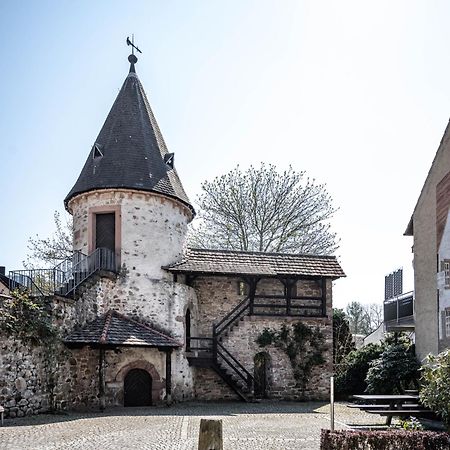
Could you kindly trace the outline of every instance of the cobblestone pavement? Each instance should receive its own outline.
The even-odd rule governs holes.
[[[225,450],[318,449],[320,440],[320,429],[329,427],[329,406],[323,403],[267,402],[247,404],[231,402],[229,403],[186,403],[170,407],[150,408],[130,408],[110,409],[103,413],[70,413],[66,415],[42,415],[16,419],[6,419],[4,427],[0,427],[0,449],[23,450],[47,450],[80,449],[87,450],[128,449],[177,450],[192,450],[197,449],[199,423],[201,418],[223,419],[224,446]],[[336,428],[343,428],[347,424],[383,424],[383,419],[375,415],[370,415],[348,408],[343,404],[336,404]]]

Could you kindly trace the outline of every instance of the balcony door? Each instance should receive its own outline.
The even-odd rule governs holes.
[[[115,212],[111,213],[102,213],[96,214],[95,227],[95,249],[100,248],[106,248],[110,250],[114,253],[116,250],[116,246],[115,237],[116,233],[115,226]]]

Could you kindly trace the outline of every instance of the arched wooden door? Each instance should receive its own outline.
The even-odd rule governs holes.
[[[254,394],[255,398],[267,398],[269,388],[268,384],[269,380],[270,358],[269,354],[265,352],[262,352],[255,355],[254,360]]]
[[[152,379],[149,373],[142,369],[132,369],[126,374],[124,381],[124,406],[150,406],[152,403]]]

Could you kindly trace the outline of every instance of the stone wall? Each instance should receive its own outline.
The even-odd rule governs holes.
[[[254,356],[261,352],[269,353],[270,359],[268,378],[268,397],[292,400],[325,400],[329,398],[329,378],[332,374],[332,331],[331,320],[319,318],[315,319],[310,318],[301,320],[293,318],[246,316],[244,320],[225,337],[222,342],[224,346],[250,373],[254,374]],[[327,349],[323,354],[326,363],[314,368],[304,393],[301,388],[297,385],[289,358],[284,351],[272,345],[262,348],[255,342],[265,328],[279,330],[283,324],[291,326],[300,321],[311,327],[318,327],[324,335]]]
[[[271,363],[269,378],[269,396],[273,398],[296,399],[327,399],[329,395],[329,378],[332,373],[332,282],[328,279],[326,285],[327,293],[326,318],[310,317],[304,318],[269,316],[245,316],[244,320],[236,322],[235,326],[228,333],[224,333],[222,343],[240,362],[250,373],[254,374],[254,358],[256,354],[265,351],[270,355]],[[280,329],[283,324],[290,325],[300,322],[312,327],[318,327],[325,336],[327,350],[323,355],[326,361],[323,365],[315,368],[304,393],[297,385],[289,359],[283,351],[273,346],[261,349],[255,341],[265,328]],[[198,301],[199,323],[198,328],[202,336],[212,336],[212,322],[217,322],[246,297],[239,295],[238,288],[239,277],[198,277],[193,284],[197,294]],[[211,369],[196,369],[195,389],[196,398],[208,400],[227,398],[233,398],[234,394]],[[279,295],[284,293],[284,285],[277,279],[264,279],[257,284],[256,295]],[[321,296],[320,281],[302,280],[297,283],[297,296]]]
[[[12,339],[4,334],[0,334],[0,405],[6,408],[6,417],[21,417],[25,415],[37,414],[48,410],[49,404],[49,397],[46,380],[46,375],[45,350],[41,346],[37,347],[33,347],[24,343],[19,340]]]
[[[239,400],[239,398],[235,392],[227,385],[213,369],[209,368],[202,368],[200,367],[195,369],[195,398],[206,401],[223,400]]]
[[[87,193],[77,196],[69,202],[69,207],[73,214],[74,228],[74,249],[89,255],[95,248],[93,233],[93,215],[101,210],[105,213],[109,210],[114,211],[118,216],[116,223],[116,240],[117,254],[121,264],[135,277],[146,276],[152,279],[171,279],[171,275],[161,269],[162,266],[171,264],[181,259],[185,242],[188,222],[192,219],[192,214],[186,206],[172,199],[153,193],[149,193],[130,190],[110,190],[106,189]]]

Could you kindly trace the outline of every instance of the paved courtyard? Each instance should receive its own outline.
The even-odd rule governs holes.
[[[247,404],[232,402],[228,403],[186,403],[170,407],[150,408],[128,408],[112,409],[102,413],[70,413],[66,415],[41,415],[18,419],[5,420],[5,424],[0,430],[0,449],[23,450],[106,449],[196,450],[200,418],[223,419],[224,450],[319,449],[320,429],[329,427],[329,406],[323,403],[267,402]],[[383,424],[383,419],[375,415],[369,415],[348,408],[343,404],[336,404],[336,428],[344,428],[346,424]]]

